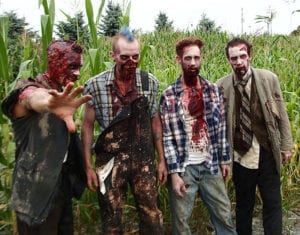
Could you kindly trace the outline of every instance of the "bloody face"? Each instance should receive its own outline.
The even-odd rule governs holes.
[[[184,48],[184,51],[182,57],[178,57],[177,59],[181,64],[183,76],[184,81],[187,86],[195,86],[197,83],[199,73],[200,69],[201,59],[201,55],[199,47],[195,45],[191,45],[193,46],[188,46]]]
[[[81,50],[77,50],[71,45],[66,44],[62,42],[58,43],[52,44],[48,51],[48,62],[47,73],[52,81],[56,83],[59,86],[66,86],[69,82],[73,82],[77,80],[77,79],[80,74],[80,69],[82,65],[82,57]]]
[[[135,41],[129,42],[125,39],[124,38],[120,38],[117,44],[117,49],[116,51],[112,53],[112,57],[116,63],[116,69],[120,79],[127,81],[135,79],[136,74],[136,70],[139,60],[140,53],[139,44],[136,39]]]
[[[121,64],[119,64],[120,71],[120,75],[121,79],[126,80],[131,80],[135,79],[137,64],[139,64],[131,59],[128,59],[128,60]]]
[[[239,44],[239,45],[232,47],[231,46],[228,50],[229,57],[228,60],[234,72],[237,77],[238,78],[242,79],[243,77],[247,72],[249,68],[251,59],[251,56],[249,55],[248,54],[246,45],[242,44]]]

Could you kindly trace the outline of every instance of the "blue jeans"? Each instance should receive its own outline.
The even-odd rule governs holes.
[[[169,185],[169,191],[172,222],[172,235],[185,235],[192,234],[189,225],[189,220],[193,210],[194,202],[197,191],[207,208],[210,215],[210,218],[215,230],[216,234],[219,235],[236,234],[232,220],[231,207],[228,197],[223,178],[219,169],[218,174],[211,174],[210,170],[202,164],[190,165],[186,167],[186,172],[181,176],[184,182],[189,185],[187,192],[184,198],[177,197],[170,184]]]

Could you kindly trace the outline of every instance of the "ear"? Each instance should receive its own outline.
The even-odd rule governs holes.
[[[176,61],[181,64],[181,60],[182,61],[180,56],[177,55],[176,57]]]
[[[110,51],[110,56],[113,61],[115,61],[116,57],[115,53],[112,51]]]
[[[249,59],[250,63],[252,59],[252,55],[250,54]]]

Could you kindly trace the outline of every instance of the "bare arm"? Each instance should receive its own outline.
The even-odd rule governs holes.
[[[18,103],[14,106],[13,113],[14,118],[19,118],[28,114],[29,110],[33,110],[40,113],[46,112],[50,111],[49,110],[47,106],[48,100],[49,100],[51,95],[49,94],[47,89],[43,88],[39,88],[31,86],[29,86],[23,91],[22,92],[19,97]]]
[[[95,117],[95,111],[93,107],[86,103],[85,107],[81,134],[83,145],[84,158],[86,175],[87,175],[87,184],[88,188],[92,191],[96,191],[96,187],[98,187],[98,181],[97,176],[92,166],[91,161],[92,154],[91,149],[93,142],[93,136]]]
[[[19,102],[15,106],[13,110],[13,114],[15,118],[18,118],[28,114],[29,110],[33,110],[40,113],[47,112],[51,112],[57,115],[61,119],[65,121],[67,127],[70,132],[75,132],[75,124],[73,118],[73,116],[79,106],[91,99],[91,96],[87,95],[83,96],[79,98],[75,98],[82,92],[83,88],[82,86],[76,88],[72,90],[74,83],[69,83],[63,92],[59,92],[55,90],[48,90],[43,88],[29,87],[24,90],[21,94],[19,98]]]
[[[162,140],[162,126],[159,114],[157,112],[152,119],[152,131],[156,148],[157,152],[159,156],[158,171],[158,177],[161,185],[165,184],[167,180],[167,170],[164,156],[164,152]]]

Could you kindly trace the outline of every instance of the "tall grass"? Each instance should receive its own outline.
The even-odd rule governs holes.
[[[279,76],[282,89],[291,123],[291,128],[294,140],[295,149],[291,163],[282,169],[282,193],[284,210],[288,210],[294,207],[299,207],[300,192],[299,188],[300,166],[299,154],[300,132],[300,67],[300,38],[295,36],[269,35],[241,35],[253,43],[253,57],[252,66],[270,69]],[[214,81],[230,72],[230,67],[226,60],[224,48],[233,35],[223,32],[219,33],[213,32],[208,33],[195,30],[189,31],[138,33],[137,36],[140,41],[142,50],[140,68],[154,74],[160,81],[160,93],[179,76],[180,68],[175,59],[175,45],[178,40],[191,35],[201,38],[205,43],[202,52],[203,59],[200,74],[209,80]],[[15,233],[15,220],[13,212],[9,209],[9,198],[11,189],[12,171],[14,164],[14,143],[9,121],[0,113],[0,222],[0,233],[11,234]],[[84,49],[84,62],[81,72],[81,78],[76,85],[82,85],[92,76],[104,70],[113,64],[108,55],[112,45],[110,38],[97,36],[96,29],[106,0],[102,0],[99,7],[96,11],[96,17],[94,17],[94,8],[90,0],[85,0],[86,11],[91,37],[89,44]],[[37,72],[42,72],[45,67],[45,46],[52,37],[55,8],[54,0],[48,5],[46,0],[40,0],[44,9],[45,14],[41,20],[43,34],[40,44],[30,43],[26,40],[20,43],[24,48],[24,58],[19,75],[21,77],[35,76]],[[101,229],[101,224],[96,194],[86,190],[79,201],[74,200],[75,229],[77,234],[94,234]],[[15,81],[9,66],[6,43],[8,39],[6,33],[7,21],[0,18],[0,67],[1,100],[8,93],[10,81]],[[192,225],[194,230],[209,234],[211,228],[207,213],[200,199],[195,202],[195,209],[192,216]],[[134,234],[137,227],[137,216],[132,195],[128,194],[125,218],[126,224],[125,230],[129,233]],[[159,203],[164,216],[166,231],[170,231],[170,218],[168,194],[165,186],[159,186]],[[234,188],[231,180],[227,183],[229,196],[234,207]],[[80,107],[75,117],[79,133],[81,129],[82,109]],[[125,10],[128,18],[124,17],[124,21],[129,22],[128,9]],[[96,127],[95,134],[99,133],[98,125]]]

